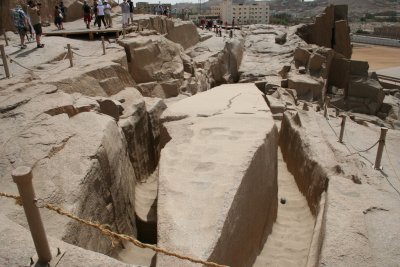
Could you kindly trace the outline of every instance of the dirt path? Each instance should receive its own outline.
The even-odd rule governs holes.
[[[286,164],[283,160],[281,151],[279,147],[278,152],[278,201],[279,199],[277,220],[273,226],[272,232],[264,246],[262,251],[256,260],[254,267],[269,266],[306,266],[307,258],[312,237],[315,220],[310,211],[305,197],[301,193],[298,188],[293,176],[287,169]],[[286,198],[286,204],[280,204],[280,198]]]
[[[371,45],[354,44],[352,58],[354,60],[368,61],[370,66],[370,71],[373,71],[381,69],[393,67],[400,66],[400,48],[399,48]]]

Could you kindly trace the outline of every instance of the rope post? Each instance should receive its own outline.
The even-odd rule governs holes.
[[[102,45],[103,51],[103,55],[107,54],[106,53],[106,50],[105,45],[104,36],[101,36]]]
[[[9,45],[8,40],[6,35],[6,31],[4,29],[3,34],[5,41],[6,46],[8,46]]]
[[[30,167],[21,166],[17,168],[12,171],[12,176],[13,180],[17,185],[19,193],[20,194],[25,213],[29,226],[30,231],[32,236],[37,253],[38,257],[40,263],[49,263],[52,257],[46,235],[43,225],[38,207],[35,204],[35,196],[34,189],[32,183],[32,171]]]
[[[388,129],[389,128],[383,127],[381,127],[381,133],[379,141],[379,144],[376,157],[375,163],[373,167],[377,170],[379,169],[380,171],[382,168],[381,164],[381,160],[383,152],[383,151],[385,144],[385,140]]]
[[[342,117],[341,127],[339,139],[338,141],[341,143],[343,143],[343,138],[345,127],[345,125],[347,117],[346,115],[342,115],[341,117]]]
[[[73,61],[72,57],[73,55],[71,49],[71,45],[69,44],[67,44],[68,52],[68,56],[70,63],[70,67],[73,67]]]
[[[324,108],[324,116],[327,120],[328,118],[328,109],[330,102],[330,97],[327,96],[325,99]]]
[[[3,64],[5,72],[7,78],[10,78],[10,73],[8,63],[7,57],[5,51],[4,45],[0,45],[0,48],[2,59]]]

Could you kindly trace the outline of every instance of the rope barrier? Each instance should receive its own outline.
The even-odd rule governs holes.
[[[349,143],[352,148],[358,152],[356,152],[352,153],[348,146],[345,144],[344,144],[346,148],[349,152],[351,154],[347,155],[346,156],[346,157],[351,156],[356,154],[362,157],[368,161],[369,161],[367,158],[360,154],[360,153],[369,151],[370,150],[378,144],[382,140],[378,140],[377,142],[370,147],[364,150],[358,151],[357,150],[349,141]],[[388,152],[385,144],[384,148],[389,159],[389,162],[391,166],[395,173],[397,179],[400,181],[400,179],[397,172],[392,163]],[[386,175],[383,175],[389,184],[398,194],[400,197],[400,192],[391,182]],[[329,120],[326,120],[331,129],[336,136],[337,138],[337,135],[331,124],[330,125]],[[349,139],[345,130],[345,132],[347,140],[349,140]]]
[[[370,147],[363,150],[359,150],[354,147],[351,143],[349,143],[350,145],[356,152],[349,154],[351,155],[346,155],[348,156],[360,153],[363,153],[368,151],[375,147],[381,140],[377,140],[379,141],[375,141],[377,142],[375,143]]]
[[[98,230],[101,234],[110,238],[113,246],[115,245],[115,240],[127,241],[130,242],[136,246],[142,248],[147,248],[159,253],[185,260],[195,263],[202,264],[207,266],[216,267],[229,267],[225,265],[221,265],[216,263],[193,258],[189,256],[182,255],[150,244],[143,243],[137,240],[132,237],[127,235],[114,232],[110,230],[108,225],[104,225],[77,217],[77,216],[68,212],[61,208],[47,203],[48,204],[44,203],[38,206],[38,208],[45,208],[67,217],[76,221],[83,224]],[[22,205],[20,196],[18,196],[2,192],[0,192],[0,196],[15,199],[17,205]],[[41,203],[41,199],[36,200],[36,204]]]
[[[72,50],[72,53],[77,55],[81,57],[96,57],[101,55],[103,54],[98,54],[98,51],[97,50],[93,52],[94,53],[88,55],[84,55]]]
[[[395,168],[393,163],[392,162],[391,158],[387,150],[386,143],[384,147],[385,149],[385,151],[389,160],[389,164],[390,164],[392,168],[395,173],[396,177],[399,181],[400,183],[400,178],[397,171],[396,172],[396,168]]]
[[[27,67],[20,63],[16,60],[15,59],[8,56],[7,55],[8,59],[9,57],[10,63],[15,63],[16,65],[21,67],[27,70],[35,72],[46,72],[57,69],[57,68],[61,66],[62,65],[57,65],[52,68],[46,69],[44,70],[34,69]],[[67,53],[66,53],[63,58],[64,59],[60,60],[61,63],[66,59],[67,55]]]

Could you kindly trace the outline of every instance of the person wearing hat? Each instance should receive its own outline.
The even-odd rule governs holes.
[[[104,8],[104,13],[105,19],[107,26],[105,27],[111,28],[112,26],[111,10],[111,6],[108,2],[107,0],[104,0],[104,4],[103,2]]]
[[[35,32],[36,40],[37,44],[37,48],[43,48],[45,44],[41,44],[41,37],[42,33],[41,20],[39,5],[35,2],[31,0],[29,0],[28,3],[28,8],[27,12],[31,20],[32,25]]]

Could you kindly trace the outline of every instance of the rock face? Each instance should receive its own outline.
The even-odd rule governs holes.
[[[244,50],[242,63],[239,69],[240,77],[240,82],[252,82],[258,80],[263,80],[266,76],[277,75],[278,70],[289,63],[290,63],[293,52],[297,45],[305,45],[305,42],[295,34],[297,27],[284,28],[284,26],[270,25],[250,25],[242,27],[242,33],[244,40]],[[279,38],[286,35],[286,41],[281,44],[275,42],[276,38]]]
[[[12,169],[20,165],[32,166],[33,170],[34,184],[37,196],[52,204],[59,205],[83,218],[89,218],[109,225],[112,230],[136,236],[136,230],[134,210],[135,174],[126,149],[126,141],[125,137],[113,118],[109,116],[92,112],[83,112],[76,114],[67,113],[73,108],[59,108],[75,106],[76,98],[63,92],[47,93],[53,91],[54,86],[48,85],[41,85],[37,87],[30,87],[28,91],[37,92],[24,100],[20,101],[21,94],[12,96],[19,104],[4,112],[0,123],[9,131],[1,131],[0,135],[1,141],[4,145],[2,154],[0,158],[0,184],[4,190],[14,192],[16,188],[9,178]],[[96,231],[62,217],[44,215],[43,219],[48,228],[48,234],[84,248],[103,253],[110,254],[113,250],[110,246],[109,240],[101,235]],[[22,225],[26,225],[22,209],[6,206],[1,202],[3,213]],[[15,121],[7,119],[17,113]]]
[[[277,169],[277,129],[273,122],[272,117],[260,91],[252,84],[221,85],[201,94],[179,101],[168,108],[162,117],[165,126],[171,139],[162,150],[159,168],[160,176],[158,211],[158,245],[196,257],[232,266],[251,266],[259,252],[267,236],[276,217],[277,199],[276,173]],[[157,264],[161,266],[180,266],[181,262],[174,258],[158,254]],[[185,166],[181,168],[177,164]]]
[[[333,48],[337,52],[349,59],[351,58],[352,48],[349,34],[350,32],[347,17],[347,5],[329,5],[322,14],[317,16],[314,23],[302,26],[298,29],[297,34],[309,44],[314,44],[328,48]]]
[[[0,219],[0,235],[2,238],[2,245],[0,248],[0,266],[25,266],[32,256],[36,254],[35,249],[30,232],[23,227],[10,220],[1,214]],[[48,238],[50,248],[52,251],[58,248],[64,253],[57,263],[57,266],[63,267],[80,266],[94,267],[102,265],[104,266],[133,267],[133,265],[128,265],[99,253],[92,252],[63,242],[54,238]]]
[[[205,91],[219,84],[238,81],[239,77],[238,70],[242,60],[243,50],[243,40],[239,37],[227,41],[222,38],[214,36],[189,48],[184,51],[180,45],[169,40],[163,36],[159,35],[154,35],[144,36],[136,34],[137,38],[120,41],[125,48],[129,70],[132,76],[137,83],[137,87],[144,96],[150,97],[169,98],[178,96],[180,93],[189,94],[195,94],[198,92]],[[197,30],[192,28],[193,24],[183,23],[176,27],[182,27],[188,31],[188,36],[198,36]],[[178,39],[179,34],[174,32],[173,37],[167,37],[173,39]],[[191,44],[197,43],[197,41],[193,41]]]

